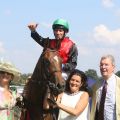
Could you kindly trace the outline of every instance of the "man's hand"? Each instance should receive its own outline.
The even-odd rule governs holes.
[[[37,23],[30,23],[28,26],[28,27],[31,31],[35,31],[38,25]]]

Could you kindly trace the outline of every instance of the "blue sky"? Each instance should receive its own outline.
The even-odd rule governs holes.
[[[78,64],[77,68],[81,69],[81,70],[85,71],[89,69],[96,69],[99,75],[99,61],[101,56],[105,54],[110,54],[114,55],[116,62],[116,71],[120,70],[120,54],[119,56],[120,48],[120,0],[62,0],[58,1],[54,0],[22,0],[18,1],[14,0],[3,0],[0,5],[0,58],[13,63],[20,69],[22,73],[32,73],[39,57],[42,51],[42,47],[37,44],[30,36],[30,32],[27,26],[29,23],[34,22],[38,23],[39,25],[37,29],[38,33],[45,37],[54,38],[51,26],[54,20],[58,18],[62,18],[66,19],[69,23],[70,31],[68,35],[77,45],[79,54],[78,59]]]

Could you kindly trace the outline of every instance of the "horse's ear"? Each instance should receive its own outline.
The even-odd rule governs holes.
[[[48,36],[47,38],[44,39],[44,49],[47,50],[45,49],[49,48],[50,44],[50,40]]]

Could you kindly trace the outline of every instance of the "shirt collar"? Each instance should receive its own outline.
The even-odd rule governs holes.
[[[107,80],[103,80],[102,85],[106,84],[105,83],[106,81],[108,85],[109,84],[113,83],[113,82],[115,79],[115,74],[113,73]]]
[[[114,83],[115,79],[115,74],[112,74],[110,78],[108,79],[107,80],[107,84],[109,84]]]

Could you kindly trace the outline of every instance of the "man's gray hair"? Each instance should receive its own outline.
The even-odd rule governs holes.
[[[101,60],[108,58],[109,58],[114,66],[115,66],[115,60],[113,56],[114,55],[107,54],[109,55],[103,55],[101,58]]]

